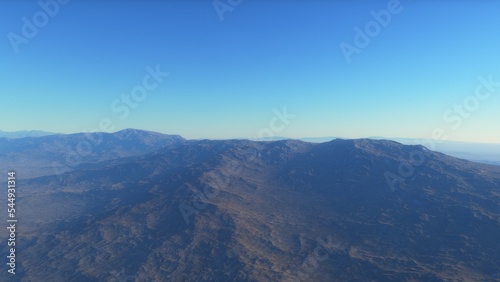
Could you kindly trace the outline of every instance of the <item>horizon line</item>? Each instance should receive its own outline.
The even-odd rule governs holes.
[[[208,138],[204,137],[198,138],[186,138],[180,134],[170,133],[166,133],[152,130],[133,128],[126,128],[110,132],[106,131],[70,132],[54,132],[34,129],[26,130],[6,131],[0,129],[0,133],[28,133],[33,132],[44,133],[44,136],[26,136],[29,137],[40,137],[52,135],[66,135],[92,133],[103,133],[112,134],[127,130],[134,130],[146,132],[150,132],[159,134],[168,135],[179,136],[187,140],[239,140],[262,141],[296,140],[314,143],[322,142],[326,142],[337,139],[354,140],[364,139],[379,140],[387,140],[399,142],[402,140],[415,141],[435,140],[432,138],[402,137],[393,137],[375,136],[357,137],[331,136],[312,136],[298,137],[276,136],[259,138],[247,137],[214,138]],[[438,144],[449,142],[475,144],[483,144],[500,145],[500,143],[477,141],[447,140],[438,140],[434,142]],[[321,141],[304,140],[307,139],[325,139]],[[18,137],[22,139],[27,137]],[[2,138],[8,138],[7,136]]]

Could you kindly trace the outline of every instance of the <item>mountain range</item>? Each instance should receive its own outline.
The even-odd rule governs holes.
[[[0,171],[14,168],[19,171],[17,179],[21,179],[58,174],[72,170],[83,163],[93,163],[120,158],[143,155],[149,153],[173,143],[184,139],[177,135],[166,135],[154,132],[130,129],[112,133],[85,133],[50,135],[40,137],[8,138],[0,139]]]
[[[37,137],[57,134],[57,133],[35,130],[26,130],[10,132],[0,130],[0,138],[18,138],[33,137]]]
[[[179,136],[136,130],[125,130],[113,134],[99,133],[45,136],[16,139],[0,139],[0,161],[3,171],[14,169],[18,174],[18,273],[8,281],[154,281],[500,281],[500,166],[476,163],[435,152],[419,145],[403,145],[394,141],[365,139],[351,140],[337,139],[322,143],[312,143],[296,140],[262,142],[245,140],[186,140]],[[6,202],[6,193],[0,193],[0,202]],[[6,242],[6,234],[2,233],[1,241]],[[5,243],[1,253],[8,253]]]
[[[427,139],[407,138],[401,138],[395,137],[391,138],[383,137],[369,137],[369,139],[384,140],[392,140],[407,145],[426,145],[429,143],[433,144],[433,149],[439,152],[459,158],[482,163],[500,165],[500,144],[488,143],[467,142],[449,141],[444,142]],[[0,138],[8,138],[13,139],[29,137],[38,137],[52,135],[63,135],[63,134],[34,130],[29,130],[9,132],[3,131],[0,130]],[[335,139],[342,139],[342,137],[306,137],[297,139],[303,141],[317,143],[321,143],[328,142]],[[268,138],[262,138],[250,139],[254,141],[270,141],[289,140],[292,138],[280,136],[275,136]]]

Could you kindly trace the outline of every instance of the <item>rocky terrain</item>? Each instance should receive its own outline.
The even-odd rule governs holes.
[[[407,146],[391,141],[362,139],[358,140],[336,140],[318,144],[292,140],[261,142],[242,140],[185,140],[180,137],[129,130],[113,134],[104,134],[101,142],[68,171],[55,175],[35,168],[52,159],[63,163],[58,151],[68,144],[77,146],[85,135],[41,137],[20,139],[14,143],[0,138],[1,161],[12,157],[10,165],[20,175],[29,171],[34,174],[18,181],[18,273],[13,281],[153,281],[500,281],[500,167],[461,160],[428,150],[421,146]],[[27,157],[32,155],[36,162],[19,161],[11,156]],[[0,200],[5,203],[5,195],[0,195]],[[3,232],[1,241],[7,240]]]

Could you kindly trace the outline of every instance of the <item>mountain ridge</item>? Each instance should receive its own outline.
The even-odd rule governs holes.
[[[11,131],[4,131],[0,130],[0,138],[10,138],[14,139],[17,138],[34,137],[38,137],[50,135],[55,135],[60,133],[55,133],[51,132],[36,130],[31,130]]]
[[[19,170],[19,178],[28,178],[61,173],[72,170],[79,165],[85,163],[93,163],[130,156],[135,156],[148,153],[168,145],[185,139],[177,135],[168,135],[154,132],[131,129],[127,129],[113,133],[96,132],[53,135],[12,139],[6,138],[0,140],[0,170],[12,169]]]
[[[20,277],[27,282],[41,276],[56,281],[92,281],[113,280],[114,274],[123,270],[134,280],[215,281],[331,281],[337,279],[345,281],[410,281],[414,280],[437,281],[483,280],[495,281],[500,248],[496,234],[500,234],[500,210],[498,206],[500,195],[500,168],[461,160],[417,146],[409,146],[390,141],[365,139],[355,140],[338,140],[317,144],[294,140],[259,142],[244,140],[179,140],[146,154],[84,164],[62,174],[22,180],[23,194],[18,203],[31,208],[18,214],[27,233],[18,235],[29,244],[20,247]],[[405,179],[392,191],[384,175],[388,170]],[[404,178],[398,170],[402,163],[412,165],[414,173]],[[418,164],[409,157],[422,155],[424,160]]]

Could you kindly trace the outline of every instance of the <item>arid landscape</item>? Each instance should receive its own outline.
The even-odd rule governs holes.
[[[401,282],[500,282],[500,35],[500,1],[414,1],[410,0],[344,1],[300,0],[292,1],[206,0],[138,1],[0,0],[0,91],[2,99],[0,123],[0,282]]]
[[[186,140],[180,137],[135,130],[127,130],[104,136],[105,146],[119,148],[97,159],[93,153],[83,157],[79,165],[60,175],[49,175],[19,180],[19,239],[19,271],[16,276],[21,281],[36,281],[38,276],[53,281],[492,281],[498,280],[500,217],[500,167],[469,162],[430,151],[421,146],[406,146],[392,141],[360,139],[314,143],[292,140],[261,142],[242,140]],[[99,136],[95,135],[57,135],[19,139],[15,145],[25,144],[40,153],[33,163],[26,162],[16,170],[18,175],[31,170],[36,176],[42,172],[29,169],[51,161],[63,163],[64,152],[59,156],[51,151],[44,155],[44,149],[57,151],[56,147],[75,146],[83,140]],[[396,174],[401,161],[411,155],[423,157],[414,166],[414,174],[391,188],[386,177],[388,171]],[[9,145],[10,156],[21,159],[31,152],[27,146],[21,150]]]

